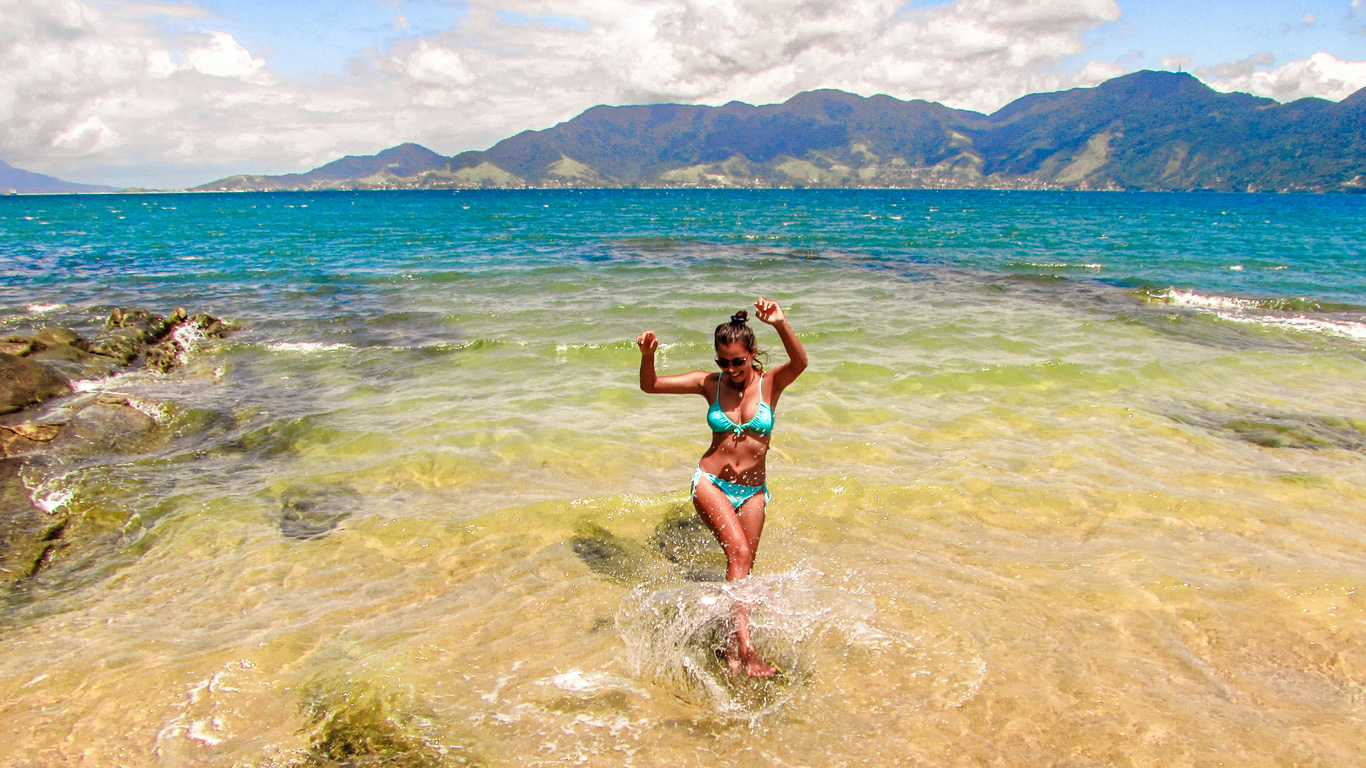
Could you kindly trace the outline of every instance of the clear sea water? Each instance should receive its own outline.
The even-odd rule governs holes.
[[[132,453],[52,455],[25,474],[32,499],[70,518],[64,547],[43,572],[9,590],[0,620],[0,765],[975,766],[1343,766],[1359,761],[1366,700],[1366,368],[1366,197],[1007,192],[655,191],[647,190],[0,197],[0,328],[12,335],[61,324],[94,336],[114,306],[205,311],[239,322],[237,334],[195,348],[180,371],[83,382],[75,399],[124,393],[161,420],[161,435]],[[665,373],[709,367],[711,328],[761,295],[782,301],[813,363],[781,401],[769,470],[772,502],[753,581],[730,591],[713,580],[720,552],[690,519],[686,484],[708,439],[701,399],[643,395],[635,385],[640,329],[660,334]],[[753,600],[759,645],[785,672],[771,683],[728,679],[710,648],[736,591]],[[341,521],[315,538],[292,537],[285,511],[300,499]],[[782,359],[775,333],[762,327],[759,341]]]

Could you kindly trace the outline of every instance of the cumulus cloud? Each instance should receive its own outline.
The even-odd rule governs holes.
[[[1312,96],[1336,100],[1341,100],[1366,87],[1366,62],[1343,61],[1326,52],[1320,52],[1308,59],[1288,63],[1275,69],[1265,70],[1216,68],[1211,71],[1201,70],[1197,74],[1214,88],[1224,91],[1241,91],[1272,98],[1284,102]]]
[[[1063,66],[1085,53],[1084,34],[1120,17],[1116,0],[964,0],[913,10],[900,0],[470,0],[459,24],[438,35],[399,38],[381,49],[360,52],[343,71],[303,81],[273,72],[268,54],[251,51],[195,6],[132,0],[5,0],[0,21],[0,156],[13,164],[82,181],[167,186],[197,184],[232,172],[274,173],[311,168],[344,154],[369,153],[409,140],[446,153],[485,147],[520,130],[548,127],[598,103],[776,103],[804,90],[827,88],[928,100],[989,112],[1026,93],[1097,84],[1128,70],[1117,62],[1091,61],[1069,75]],[[1312,93],[1339,98],[1360,81],[1359,65],[1323,55],[1266,72],[1269,61],[1254,60],[1202,75],[1223,86],[1275,95]],[[193,22],[167,26],[167,15],[187,17]],[[393,30],[408,26],[400,13]]]

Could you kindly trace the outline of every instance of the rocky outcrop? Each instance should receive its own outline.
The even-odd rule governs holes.
[[[0,352],[0,413],[9,413],[72,392],[69,380],[49,367],[29,359],[12,354]]]
[[[71,328],[47,327],[30,337],[12,336],[0,340],[0,415],[0,446],[0,585],[15,583],[38,572],[62,545],[68,528],[66,507],[43,500],[45,508],[37,506],[30,483],[39,483],[45,466],[55,457],[60,461],[89,461],[89,457],[139,453],[165,443],[173,431],[158,421],[173,406],[146,402],[120,395],[100,394],[73,395],[72,380],[90,379],[137,368],[165,373],[181,365],[187,350],[204,339],[224,337],[232,328],[214,316],[203,314],[189,316],[180,308],[164,318],[143,309],[114,309],[103,331],[92,341]]]

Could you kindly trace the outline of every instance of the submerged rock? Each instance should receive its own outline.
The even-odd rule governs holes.
[[[305,540],[320,537],[330,532],[344,519],[359,510],[363,505],[364,497],[352,487],[339,483],[318,486],[297,486],[287,489],[280,497],[281,513],[279,524],[282,533],[289,538]]]
[[[34,506],[20,473],[23,467],[23,461],[13,458],[0,459],[0,585],[10,584],[29,577],[41,569],[54,548],[58,545],[66,525],[66,514],[51,514]]]
[[[189,317],[179,308],[166,319],[144,310],[120,308],[112,311],[104,333],[93,342],[70,328],[46,327],[30,337],[11,336],[0,339],[0,415],[28,409],[28,413],[0,420],[0,584],[34,583],[30,577],[65,555],[53,554],[74,545],[66,522],[71,521],[84,550],[89,543],[87,514],[72,517],[56,501],[43,501],[44,506],[56,506],[56,513],[35,506],[29,482],[42,487],[49,468],[110,458],[162,448],[177,434],[207,430],[225,420],[212,412],[187,411],[165,404],[119,395],[73,395],[71,379],[103,377],[145,355],[149,344],[168,342],[166,355],[147,362],[160,371],[178,364],[188,346],[204,338],[221,338],[232,328],[206,313]]]
[[[0,413],[9,413],[57,397],[71,393],[71,386],[68,379],[50,368],[27,358],[0,352]]]
[[[623,585],[676,583],[680,578],[693,581],[724,581],[725,563],[724,554],[701,522],[697,520],[700,532],[684,516],[670,516],[661,523],[646,546],[632,539],[617,536],[598,524],[580,520],[570,541],[571,548],[591,571],[598,575]]]
[[[1261,413],[1236,409],[1229,409],[1175,417],[1178,421],[1225,433],[1250,443],[1269,448],[1289,448],[1307,450],[1339,449],[1366,453],[1366,422],[1344,417],[1325,417],[1305,414]]]
[[[662,520],[650,538],[651,545],[668,560],[681,568],[686,578],[693,581],[724,581],[726,569],[725,554],[712,532],[690,506],[683,506],[672,511],[671,515]]]
[[[478,766],[484,764],[475,754],[457,745],[443,744],[442,735],[432,732],[437,718],[410,697],[369,684],[328,675],[314,680],[305,687],[305,703],[312,736],[306,764],[312,766],[410,768],[453,768],[457,766]]]

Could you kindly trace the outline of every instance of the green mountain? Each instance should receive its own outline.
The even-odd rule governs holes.
[[[989,116],[922,101],[903,101],[884,95],[862,97],[831,89],[802,93],[782,104],[755,106],[735,102],[719,107],[688,105],[598,106],[547,130],[522,132],[491,147],[446,158],[417,145],[405,144],[368,157],[347,157],[304,174],[232,177],[198,187],[199,191],[288,189],[679,186],[752,187],[1042,188],[1257,191],[1366,191],[1366,89],[1339,103],[1309,98],[1286,104],[1241,93],[1219,94],[1189,74],[1145,71],[1120,77],[1096,87],[1024,96]]]

